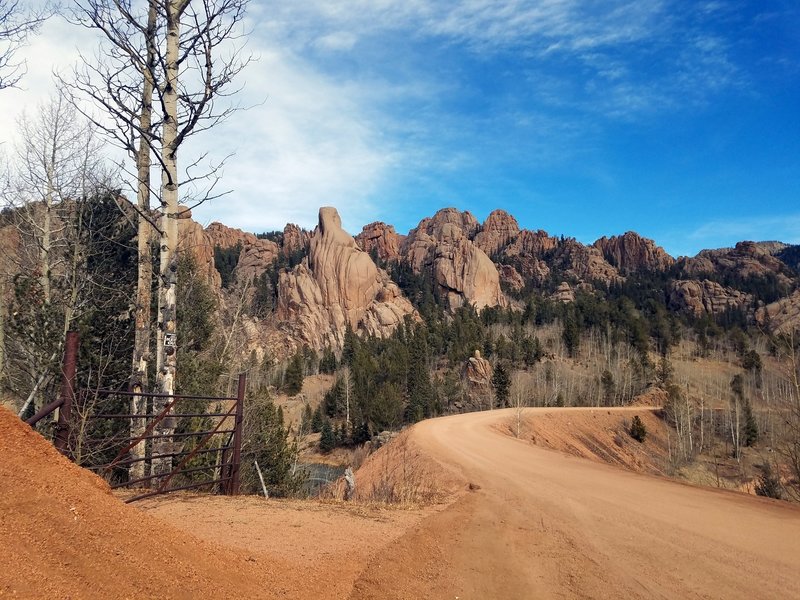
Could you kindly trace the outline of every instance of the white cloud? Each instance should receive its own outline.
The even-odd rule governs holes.
[[[313,228],[319,206],[331,204],[339,207],[345,226],[360,227],[373,211],[368,200],[388,165],[394,160],[393,153],[365,108],[367,92],[357,85],[335,82],[273,41],[254,37],[248,47],[259,60],[249,66],[241,76],[246,88],[236,98],[237,104],[254,108],[236,113],[225,123],[188,141],[180,153],[180,163],[188,166],[199,154],[208,153],[208,162],[217,163],[229,154],[236,154],[226,162],[223,179],[215,191],[232,190],[231,194],[198,207],[193,214],[201,221],[221,220],[227,224],[255,231],[281,228],[289,221]],[[0,141],[12,149],[16,117],[26,108],[33,109],[55,90],[51,75],[53,70],[68,71],[82,53],[92,56],[96,39],[85,30],[72,26],[60,19],[51,19],[25,50],[29,70],[23,82],[24,88],[0,92]],[[328,38],[327,48],[345,47],[349,34],[343,33],[338,39]]]

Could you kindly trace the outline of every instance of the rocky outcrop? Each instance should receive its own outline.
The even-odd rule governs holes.
[[[297,342],[318,349],[328,346],[341,348],[347,326],[355,331],[382,337],[389,335],[406,316],[414,313],[414,309],[385,272],[377,268],[368,254],[360,249],[353,238],[342,229],[339,215],[335,208],[325,207],[319,211],[319,225],[311,237],[308,259],[290,271],[281,272],[279,279],[276,319]]]
[[[671,308],[688,312],[697,317],[707,314],[716,315],[721,314],[730,309],[749,309],[753,302],[752,296],[740,291],[728,287],[724,287],[718,283],[706,279],[701,281],[693,280],[680,280],[673,282],[669,298],[669,303]]]
[[[362,228],[362,232],[357,235],[355,239],[362,250],[370,254],[374,253],[381,261],[388,262],[398,261],[400,258],[400,248],[405,237],[396,233],[394,227],[381,222],[374,222]]]
[[[474,355],[469,358],[465,366],[464,375],[470,386],[486,387],[491,385],[493,370],[491,363],[487,359],[482,358],[479,350],[475,350]]]
[[[515,239],[503,250],[503,256],[511,262],[525,278],[531,279],[537,284],[541,285],[549,278],[552,271],[556,270],[580,281],[600,282],[606,284],[617,282],[622,279],[618,270],[605,259],[599,248],[592,246],[586,246],[571,238],[559,238],[552,236],[541,230],[535,231],[522,230]]]
[[[198,223],[190,219],[182,219],[178,221],[179,237],[179,250],[190,253],[195,260],[198,276],[202,277],[215,288],[221,287],[221,278],[214,265],[214,247],[229,249],[241,245],[241,251],[236,270],[237,279],[244,280],[259,275],[277,259],[280,248],[276,243],[270,240],[257,238],[254,234],[231,228],[215,221],[205,229]]]
[[[674,263],[674,259],[670,256],[652,240],[640,236],[634,232],[630,231],[620,236],[614,236],[610,238],[602,237],[595,242],[594,246],[599,249],[606,260],[624,274],[646,270],[653,271],[664,271],[670,268]]]
[[[475,236],[473,240],[476,246],[489,256],[493,257],[497,255],[516,238],[520,231],[519,226],[515,218],[503,210],[495,210],[488,216],[481,229]]]
[[[488,306],[506,306],[508,302],[500,287],[499,273],[490,258],[472,242],[471,238],[479,228],[477,220],[468,212],[462,213],[454,209],[442,209],[432,218],[427,218],[420,222],[419,226],[410,232],[402,247],[404,258],[417,274],[427,270],[431,274],[439,296],[451,310],[467,305],[473,305],[479,310]]]
[[[571,286],[566,282],[561,282],[555,291],[551,296],[551,300],[552,299],[559,302],[566,303],[574,302],[575,298],[575,293]]]
[[[496,264],[496,267],[499,273],[501,284],[507,288],[518,292],[525,287],[525,282],[523,278],[514,266],[503,264]]]
[[[696,257],[681,259],[678,263],[684,277],[699,278],[711,274],[734,274],[737,278],[760,277],[775,274],[778,283],[788,287],[791,283],[793,274],[789,268],[778,258],[771,253],[768,246],[750,241],[744,241],[736,244],[734,248],[701,251]]]
[[[307,231],[294,224],[287,224],[283,231],[281,250],[284,256],[290,256],[296,254],[303,254],[307,253],[310,244],[311,234]]]
[[[786,334],[800,329],[800,290],[796,290],[791,296],[779,300],[757,310],[755,317],[758,324],[774,334]]]
[[[607,285],[618,282],[622,280],[618,270],[606,261],[599,249],[592,246],[586,246],[571,238],[559,243],[555,253],[555,262],[566,274],[584,282],[597,282]]]

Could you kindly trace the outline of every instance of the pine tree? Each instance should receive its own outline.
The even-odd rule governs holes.
[[[744,418],[744,445],[748,447],[753,445],[759,440],[759,428],[753,412],[751,404],[749,400],[745,400],[743,408]]]
[[[510,379],[507,371],[503,363],[498,363],[495,368],[492,378],[492,385],[494,389],[498,407],[507,407],[508,403],[510,388]]]
[[[562,336],[566,349],[570,357],[575,357],[579,348],[580,340],[580,334],[576,316],[574,310],[567,310],[564,318]]]
[[[324,419],[321,408],[322,407],[318,406],[313,413],[313,416],[311,422],[311,431],[314,433],[320,433],[323,427],[324,423]]]
[[[320,451],[323,453],[327,453],[335,448],[337,440],[331,421],[326,419],[321,429],[320,446]]]
[[[629,433],[632,438],[641,443],[644,443],[647,433],[646,427],[638,415],[633,418],[630,428]]]
[[[406,410],[406,419],[410,422],[417,422],[430,415],[433,403],[433,391],[427,364],[428,358],[428,349],[426,337],[426,331],[423,325],[418,324],[411,342],[408,381],[408,404]]]
[[[303,366],[303,355],[299,350],[293,357],[287,369],[285,377],[284,389],[288,396],[295,396],[302,391],[304,371]]]

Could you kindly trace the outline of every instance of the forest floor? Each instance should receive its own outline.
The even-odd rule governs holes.
[[[422,422],[369,458],[357,474],[359,498],[349,505],[338,501],[284,501],[250,497],[230,498],[181,495],[124,505],[99,478],[64,460],[45,440],[0,408],[0,597],[105,598],[145,597],[362,598],[652,598],[800,597],[800,507],[730,491],[694,487],[659,476],[662,439],[648,407],[625,409],[525,409],[519,417],[514,409],[460,415]],[[639,414],[650,431],[644,445],[624,436],[624,423]],[[394,508],[381,503],[389,498],[400,504]]]

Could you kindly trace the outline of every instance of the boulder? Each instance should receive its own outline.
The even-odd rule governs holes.
[[[475,350],[474,355],[468,359],[465,369],[465,377],[471,386],[491,386],[491,382],[493,374],[493,369],[491,364],[487,359],[482,358],[479,350]]]

